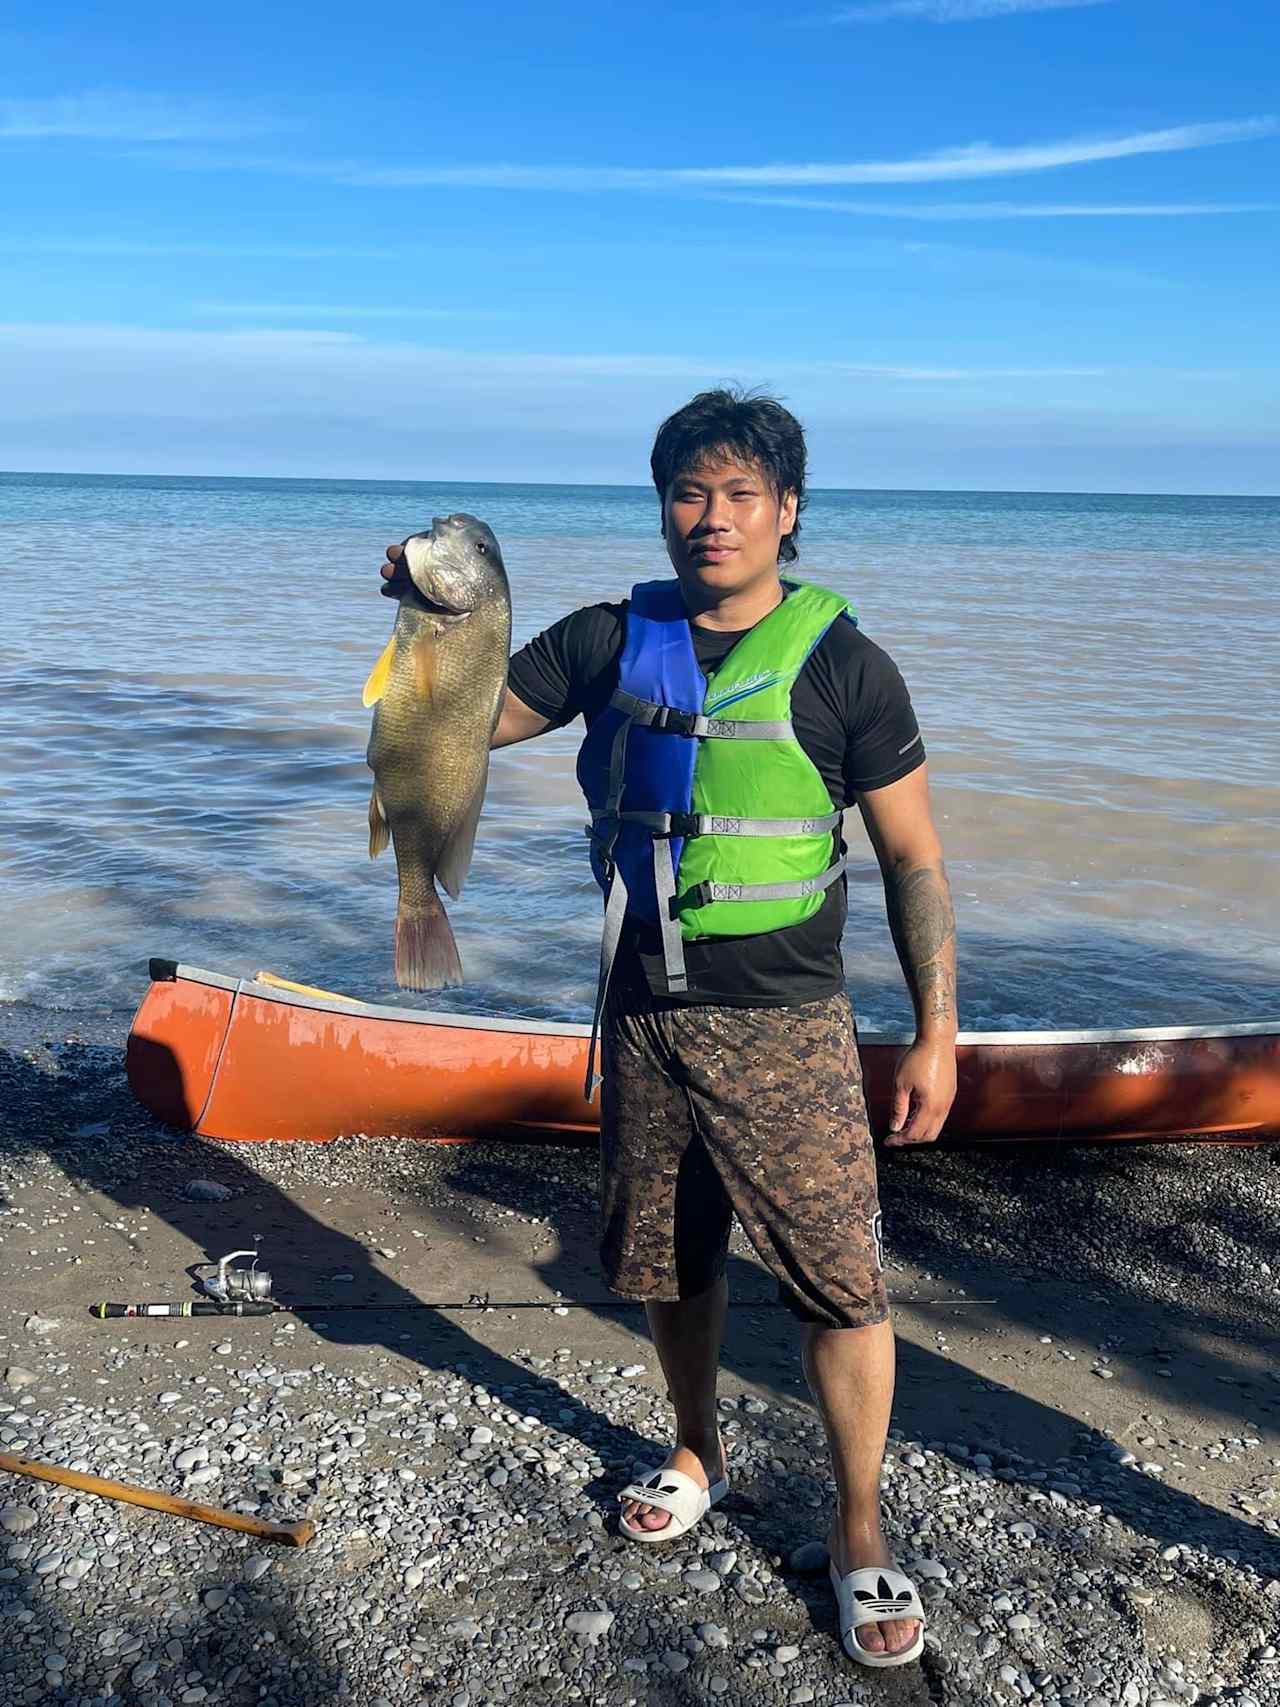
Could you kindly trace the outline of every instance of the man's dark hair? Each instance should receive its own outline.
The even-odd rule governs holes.
[[[806,443],[800,422],[775,399],[738,390],[718,389],[700,393],[660,425],[651,456],[652,475],[661,501],[671,484],[709,460],[723,456],[759,467],[779,500],[790,491],[797,497],[797,520],[792,530],[780,542],[779,563],[791,563],[798,557],[799,514],[805,505]]]

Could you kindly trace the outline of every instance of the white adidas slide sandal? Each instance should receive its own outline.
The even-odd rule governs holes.
[[[619,1530],[630,1539],[643,1543],[661,1543],[675,1540],[689,1532],[729,1491],[729,1480],[725,1475],[704,1490],[690,1475],[669,1467],[644,1472],[617,1496],[624,1503],[635,1501],[670,1512],[670,1521],[659,1529],[649,1530],[631,1525],[624,1514],[619,1521]]]
[[[842,1643],[847,1654],[859,1664],[873,1668],[897,1667],[917,1660],[923,1650],[925,1615],[916,1587],[906,1575],[892,1567],[867,1567],[852,1571],[842,1577],[832,1562],[829,1569],[838,1604]],[[916,1640],[901,1652],[870,1652],[857,1640],[856,1631],[867,1624],[906,1619],[919,1619],[920,1627]]]

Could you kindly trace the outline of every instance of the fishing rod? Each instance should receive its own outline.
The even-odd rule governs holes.
[[[488,1292],[471,1294],[466,1300],[415,1301],[403,1304],[370,1302],[290,1303],[274,1298],[272,1272],[259,1266],[257,1249],[229,1252],[215,1263],[197,1265],[192,1272],[202,1296],[189,1301],[131,1302],[100,1302],[90,1306],[90,1314],[98,1319],[142,1318],[259,1317],[280,1314],[327,1316],[331,1313],[449,1311],[643,1309],[643,1301],[613,1297],[596,1300],[494,1300]],[[889,1299],[893,1303],[953,1307],[995,1304],[995,1299],[902,1296]],[[739,1300],[730,1305],[736,1309],[773,1309],[786,1307],[781,1299]],[[252,1259],[248,1267],[229,1266],[244,1256]]]

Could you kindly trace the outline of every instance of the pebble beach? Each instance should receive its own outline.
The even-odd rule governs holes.
[[[799,1707],[806,1703],[1066,1703],[1078,1707],[1280,1703],[1280,1393],[1275,1280],[1259,1257],[1280,1229],[1280,1175],[1267,1149],[1174,1146],[916,1154],[885,1160],[882,1185],[900,1349],[898,1395],[883,1477],[887,1531],[929,1614],[923,1662],[897,1671],[861,1672],[841,1652],[823,1545],[830,1491],[819,1421],[799,1380],[793,1331],[746,1246],[735,1245],[721,1406],[733,1488],[726,1502],[681,1543],[644,1550],[615,1533],[616,1489],[666,1450],[670,1413],[640,1312],[607,1298],[592,1270],[593,1151],[500,1145],[441,1147],[359,1135],[328,1145],[219,1145],[166,1132],[132,1104],[112,1028],[22,1038],[13,1015],[0,1045],[0,1449],[281,1522],[312,1518],[316,1539],[300,1551],[20,1477],[0,1477],[0,1698],[17,1705],[278,1707],[604,1703]],[[92,1321],[94,1299],[190,1297],[186,1266],[249,1242],[257,1231],[280,1297],[306,1307],[261,1320]]]

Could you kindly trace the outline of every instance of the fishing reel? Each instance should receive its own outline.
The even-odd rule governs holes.
[[[258,1250],[231,1251],[214,1263],[196,1265],[192,1272],[197,1286],[206,1296],[223,1304],[244,1303],[275,1303],[272,1294],[273,1277],[269,1271],[258,1266]],[[237,1258],[252,1258],[248,1267],[231,1267]]]

